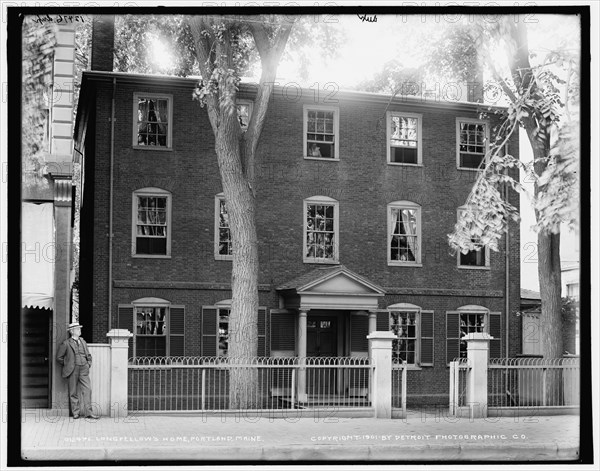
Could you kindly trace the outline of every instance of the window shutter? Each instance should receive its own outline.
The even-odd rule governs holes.
[[[433,366],[434,362],[434,311],[421,311],[420,330],[420,339],[421,343],[420,358],[420,366]]]
[[[217,354],[217,309],[214,307],[202,307],[202,356],[215,357]]]
[[[170,309],[170,316],[168,330],[169,328],[169,356],[184,356],[185,354],[184,342],[185,324],[185,307],[173,305]]]
[[[502,355],[501,329],[501,325],[502,319],[501,312],[489,312],[489,330],[488,332],[492,338],[494,339],[490,341],[489,358],[500,358]]]
[[[257,356],[262,357],[266,356],[266,321],[267,309],[263,307],[258,309],[258,329],[257,352]]]
[[[460,311],[446,311],[446,363],[448,364],[460,355],[459,351],[460,329]]]
[[[379,331],[390,331],[389,311],[385,310],[383,311],[377,311],[376,324],[376,330]]]
[[[134,325],[134,305],[118,305],[118,314],[117,325],[119,329],[125,329],[131,332],[136,333]],[[128,339],[128,357],[131,358],[134,356],[133,351],[133,339],[136,337],[135,336]]]
[[[288,312],[271,312],[271,327],[270,332],[271,352],[276,351],[286,351],[295,352],[295,343],[296,317],[292,314]]]
[[[350,328],[351,332],[350,347],[350,352],[368,352],[368,339],[366,338],[369,333],[368,329],[369,323],[369,317],[362,315],[350,315]]]

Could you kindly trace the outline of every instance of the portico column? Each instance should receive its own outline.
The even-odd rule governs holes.
[[[307,402],[306,383],[306,370],[307,340],[307,310],[300,310],[298,313],[298,350],[299,364],[300,366],[298,372],[298,398],[299,402]]]
[[[377,313],[376,311],[369,311],[368,314],[368,330],[369,334],[376,331],[376,327]]]

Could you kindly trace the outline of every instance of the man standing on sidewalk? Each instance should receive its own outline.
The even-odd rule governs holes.
[[[62,371],[62,377],[68,379],[68,392],[70,404],[70,408],[74,419],[81,417],[87,417],[95,419],[100,418],[91,411],[91,383],[89,375],[89,371],[92,361],[92,357],[88,349],[87,344],[84,339],[80,337],[81,333],[81,325],[77,323],[70,323],[68,329],[71,337],[63,342],[58,350],[57,357],[57,361],[63,366]]]

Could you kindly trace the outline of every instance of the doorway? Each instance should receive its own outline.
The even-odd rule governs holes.
[[[336,368],[327,368],[327,365],[335,365],[335,361],[332,357],[338,357],[338,321],[337,317],[329,315],[309,315],[307,319],[307,357],[318,357],[310,363],[317,367],[307,369],[307,391],[308,395],[320,401],[324,401],[326,397],[337,393],[338,372]]]
[[[21,390],[22,398],[22,406],[26,408],[50,408],[50,352],[52,311],[47,309],[35,309],[23,308],[22,313],[22,349],[21,362],[22,384]]]

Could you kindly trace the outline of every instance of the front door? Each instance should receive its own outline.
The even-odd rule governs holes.
[[[337,356],[337,326],[335,317],[309,317],[307,320],[307,357],[333,357]]]
[[[315,366],[307,368],[307,384],[309,396],[322,396],[336,393],[337,374],[335,368],[327,368],[326,365],[334,365],[335,361],[332,357],[337,357],[337,320],[335,317],[317,316],[309,316],[307,320],[307,357],[320,357],[309,362]],[[329,357],[332,359],[326,359],[323,357]]]

